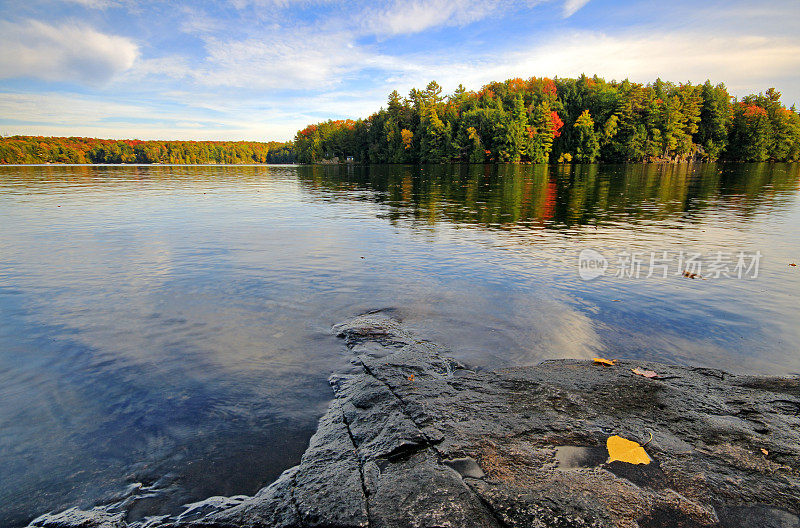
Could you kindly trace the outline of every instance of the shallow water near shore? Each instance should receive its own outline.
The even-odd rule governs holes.
[[[330,332],[330,325],[369,310],[386,308],[423,336],[451,348],[455,358],[479,368],[534,364],[550,358],[630,358],[768,374],[800,373],[798,297],[800,286],[800,242],[800,164],[712,165],[343,167],[335,166],[72,166],[0,167],[0,526],[20,526],[40,512],[109,499],[132,483],[157,484],[171,490],[140,515],[162,511],[211,495],[251,494],[299,459],[331,395],[325,378],[333,371],[348,368],[350,357]],[[606,272],[589,280],[578,271],[583,250],[592,250],[606,259]],[[699,253],[702,266],[685,259]],[[699,278],[683,277],[689,267]]]

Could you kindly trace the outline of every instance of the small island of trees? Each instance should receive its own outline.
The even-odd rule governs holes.
[[[310,125],[296,134],[294,148],[298,162],[312,163],[339,158],[363,163],[524,162],[672,162],[725,160],[732,161],[797,161],[800,157],[800,117],[794,107],[787,109],[780,102],[781,94],[774,89],[738,100],[730,96],[723,84],[676,84],[659,80],[647,85],[627,81],[608,82],[598,77],[581,76],[577,79],[520,78],[490,83],[475,93],[461,86],[450,96],[442,96],[442,89],[434,80],[423,90],[413,89],[405,99],[395,91],[390,94],[387,106],[365,119],[328,121]]]

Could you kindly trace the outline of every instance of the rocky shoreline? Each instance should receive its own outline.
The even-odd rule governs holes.
[[[296,527],[640,527],[800,527],[800,377],[774,378],[735,375],[704,368],[679,367],[636,361],[620,361],[612,366],[569,360],[549,361],[536,366],[487,371],[468,370],[434,344],[420,340],[385,313],[370,313],[334,328],[354,353],[353,370],[330,377],[335,396],[300,462],[254,496],[216,497],[188,506],[181,514],[135,519],[130,514],[146,491],[139,490],[118,502],[86,510],[73,509],[36,518],[29,526],[41,528]],[[608,462],[607,438],[616,434],[644,445],[652,463]],[[633,367],[657,372],[657,379],[633,374]]]

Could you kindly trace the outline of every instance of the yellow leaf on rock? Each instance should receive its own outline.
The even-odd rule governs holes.
[[[609,366],[613,366],[614,365],[616,360],[610,360],[602,358],[593,358],[593,361],[596,363]]]
[[[634,464],[649,464],[651,460],[642,446],[636,442],[615,435],[607,438],[607,447],[609,455],[609,462],[618,461]]]

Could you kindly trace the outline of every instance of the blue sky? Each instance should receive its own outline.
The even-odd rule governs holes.
[[[725,82],[734,95],[761,92],[772,86],[783,92],[786,104],[800,103],[800,0],[668,1],[552,0],[378,0],[371,2],[312,0],[176,0],[156,2],[125,0],[0,1],[0,134],[75,135],[113,138],[286,140],[308,123],[330,118],[365,117],[385,103],[387,94],[395,88],[403,94],[435,78],[449,93],[460,83],[473,90],[487,82],[515,77],[599,75],[609,79],[703,81]]]

